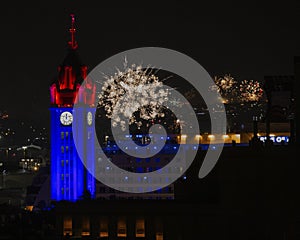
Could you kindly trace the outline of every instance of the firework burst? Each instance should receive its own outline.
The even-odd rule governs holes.
[[[141,120],[137,121],[134,113],[138,111],[139,113],[139,118],[145,120],[150,120],[159,117],[164,117],[163,102],[168,101],[170,92],[162,88],[163,83],[160,81],[151,68],[144,68],[140,65],[136,65],[134,64],[129,67],[125,58],[124,68],[123,72],[118,69],[114,76],[105,76],[106,79],[102,87],[102,91],[99,95],[99,106],[104,108],[107,117],[111,119],[113,128],[120,125],[122,129],[126,130],[126,122],[122,120],[122,116],[129,120],[129,125],[135,123],[138,127],[142,124]]]
[[[212,87],[211,90],[216,90],[221,96],[224,104],[225,103],[238,103],[253,102],[257,102],[261,100],[263,95],[263,90],[259,82],[254,80],[244,80],[239,83],[230,75],[228,74],[222,77],[215,76],[214,80],[215,86]]]
[[[244,102],[257,102],[262,98],[263,94],[263,90],[261,87],[259,82],[258,81],[250,80],[243,80],[240,85],[239,87],[241,100]]]
[[[224,103],[228,103],[233,101],[236,97],[238,88],[237,89],[237,84],[236,80],[230,75],[228,74],[224,75],[226,76],[220,77],[215,76],[214,80],[215,84],[214,88],[219,92],[222,97],[222,102]]]
[[[221,97],[223,104],[225,104],[226,108],[227,119],[231,129],[233,129],[237,126],[238,118],[246,117],[246,118],[250,119],[254,116],[258,116],[263,117],[265,110],[265,98],[264,92],[259,82],[254,80],[249,80],[237,81],[229,75],[226,75],[222,77],[214,77],[215,86],[211,87],[211,91],[212,90],[218,91]]]

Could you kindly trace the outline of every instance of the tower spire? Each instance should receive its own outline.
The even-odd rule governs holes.
[[[74,14],[70,14],[71,18],[71,29],[70,27],[69,31],[71,35],[71,41],[68,42],[69,45],[71,49],[77,49],[78,45],[75,39],[75,34],[76,30],[75,25],[75,16]]]

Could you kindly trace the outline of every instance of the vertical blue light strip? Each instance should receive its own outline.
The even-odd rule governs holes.
[[[60,200],[59,195],[60,188],[59,175],[59,163],[60,151],[59,153],[60,147],[59,141],[58,141],[60,132],[58,127],[57,126],[58,122],[59,110],[56,108],[50,108],[50,115],[51,113],[50,120],[50,124],[51,124],[50,128],[51,138],[50,142],[51,144],[51,158],[50,162],[51,180],[51,199],[56,200]]]

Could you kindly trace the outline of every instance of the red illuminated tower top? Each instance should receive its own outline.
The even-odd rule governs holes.
[[[68,43],[68,50],[66,56],[61,64],[58,68],[58,75],[50,87],[51,103],[52,106],[61,107],[73,107],[77,94],[79,94],[78,100],[83,103],[91,106],[94,104],[96,88],[94,84],[87,78],[87,66],[81,63],[78,53],[78,45],[75,36],[76,29],[75,26],[75,18],[74,14],[71,14],[71,26],[69,30],[71,35],[71,39]],[[83,81],[86,81],[85,88],[84,90],[79,92],[79,88]]]

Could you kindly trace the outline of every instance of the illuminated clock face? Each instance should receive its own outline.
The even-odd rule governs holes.
[[[91,112],[88,112],[87,115],[87,121],[88,125],[91,125],[92,123],[93,117]]]
[[[64,111],[66,112],[61,113],[60,118],[60,122],[64,125],[68,125],[72,124],[73,120],[73,116],[70,112]]]

